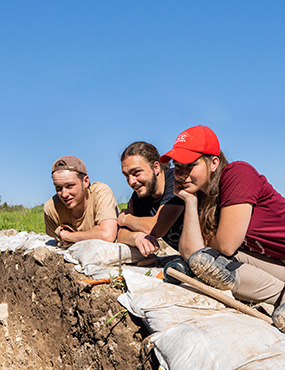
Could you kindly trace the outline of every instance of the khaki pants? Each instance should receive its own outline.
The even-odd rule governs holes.
[[[244,263],[238,268],[239,274],[240,272],[241,283],[237,291],[233,293],[237,299],[253,302],[259,302],[263,301],[276,306],[276,307],[285,302],[284,284],[285,280],[285,266],[284,261],[276,259],[248,251],[243,250],[237,252],[234,256],[238,261]]]

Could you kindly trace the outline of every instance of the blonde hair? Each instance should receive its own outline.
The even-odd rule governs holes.
[[[199,199],[199,212],[201,232],[206,246],[212,238],[216,233],[218,225],[219,217],[219,187],[220,179],[223,169],[227,166],[228,162],[225,156],[221,150],[219,158],[219,164],[215,172],[212,172],[208,184],[207,188],[205,192],[200,194]],[[213,155],[203,155],[201,158],[209,165],[214,157]]]

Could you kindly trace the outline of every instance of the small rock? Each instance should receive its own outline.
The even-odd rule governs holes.
[[[2,321],[7,319],[9,315],[8,312],[8,305],[6,303],[2,303],[1,305],[0,303],[0,320]]]
[[[17,234],[18,232],[17,230],[13,229],[10,229],[6,230],[0,230],[0,236],[13,236]]]
[[[39,247],[37,248],[36,248],[33,255],[35,260],[42,265],[45,265],[44,261],[46,257],[50,254],[49,250],[45,247]]]

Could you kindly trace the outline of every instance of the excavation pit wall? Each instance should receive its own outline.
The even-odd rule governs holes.
[[[129,314],[125,314],[122,306],[117,302],[117,298],[122,292],[117,288],[107,285],[92,285],[84,281],[85,275],[79,273],[74,270],[73,264],[65,262],[62,256],[55,253],[49,253],[43,261],[34,257],[34,252],[26,253],[21,249],[14,252],[1,252],[0,260],[0,368],[4,370],[32,369],[30,370],[45,369],[87,370],[96,369],[143,369],[152,370],[158,367],[153,351],[149,348],[147,338],[149,334],[141,320]],[[109,324],[105,323],[121,310],[123,310]]]

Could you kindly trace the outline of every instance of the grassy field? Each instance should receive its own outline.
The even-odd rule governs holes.
[[[44,233],[45,231],[43,212],[43,205],[34,207],[29,209],[22,206],[9,206],[5,204],[0,206],[0,230],[15,229],[18,231],[25,231],[29,232],[33,231],[37,233]]]
[[[44,233],[45,229],[43,213],[43,205],[38,206],[31,208],[25,208],[22,206],[10,206],[5,203],[0,206],[0,230],[14,229],[18,231],[25,231],[29,232],[33,231],[36,233]],[[119,204],[119,209],[125,208],[128,204]]]

